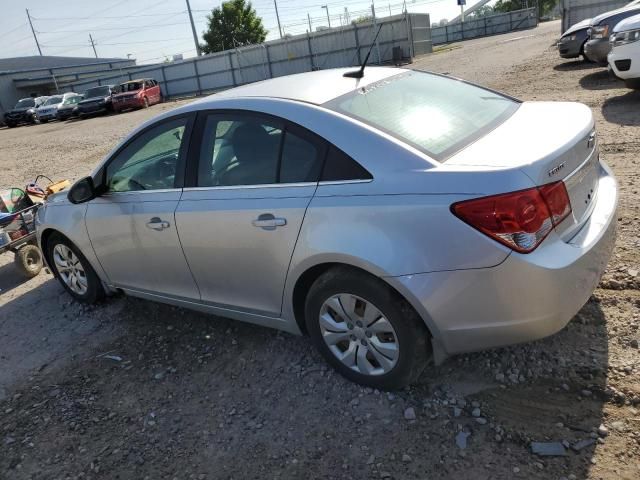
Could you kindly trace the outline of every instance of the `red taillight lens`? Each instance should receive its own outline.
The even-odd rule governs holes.
[[[528,253],[534,250],[544,239],[552,229],[568,216],[571,211],[570,201],[564,183],[559,181],[539,187],[455,203],[451,207],[451,211],[460,219],[494,239],[521,253]]]

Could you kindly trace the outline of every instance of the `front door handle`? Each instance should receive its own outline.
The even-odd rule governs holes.
[[[278,227],[285,226],[287,222],[285,218],[277,218],[272,214],[262,214],[256,219],[251,222],[253,226],[267,230],[274,230]]]
[[[158,231],[165,230],[163,229],[169,228],[170,224],[169,222],[161,220],[159,217],[154,217],[150,219],[150,221],[145,225],[149,228]]]

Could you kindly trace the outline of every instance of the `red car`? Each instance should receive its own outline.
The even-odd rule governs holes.
[[[112,101],[113,109],[117,114],[126,109],[139,108],[146,108],[151,105],[162,102],[162,94],[158,82],[152,79],[139,79],[120,84],[117,88],[117,93],[112,96]]]

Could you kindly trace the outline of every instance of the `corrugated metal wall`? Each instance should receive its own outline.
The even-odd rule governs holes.
[[[562,18],[562,32],[566,31],[571,26],[585,19],[594,17],[598,15],[624,6],[631,2],[629,0],[561,0]]]
[[[383,25],[369,60],[371,64],[394,62],[394,48],[399,47],[402,57],[407,59],[416,54],[431,52],[431,39],[428,14],[405,14],[382,18],[376,22],[365,23],[334,28],[329,30],[266,42],[262,44],[217,53],[179,62],[128,69],[121,72],[77,81],[67,85],[64,90],[82,92],[93,86],[118,83],[139,77],[152,77],[159,81],[165,97],[176,97],[198,95],[222,90],[243,84],[280,76],[314,70],[357,65],[362,61],[372,43],[379,25]]]
[[[432,27],[431,32],[433,45],[449,43],[475,38],[536,27],[538,23],[536,8],[531,8],[502,14],[488,16],[474,20],[470,20],[441,27]]]

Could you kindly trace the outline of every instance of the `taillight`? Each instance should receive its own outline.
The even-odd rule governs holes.
[[[454,203],[451,207],[451,212],[466,223],[499,242],[520,253],[529,253],[535,249],[549,233],[553,227],[561,223],[571,213],[571,204],[565,185],[562,181],[558,181],[538,187],[520,191],[496,195]]]

